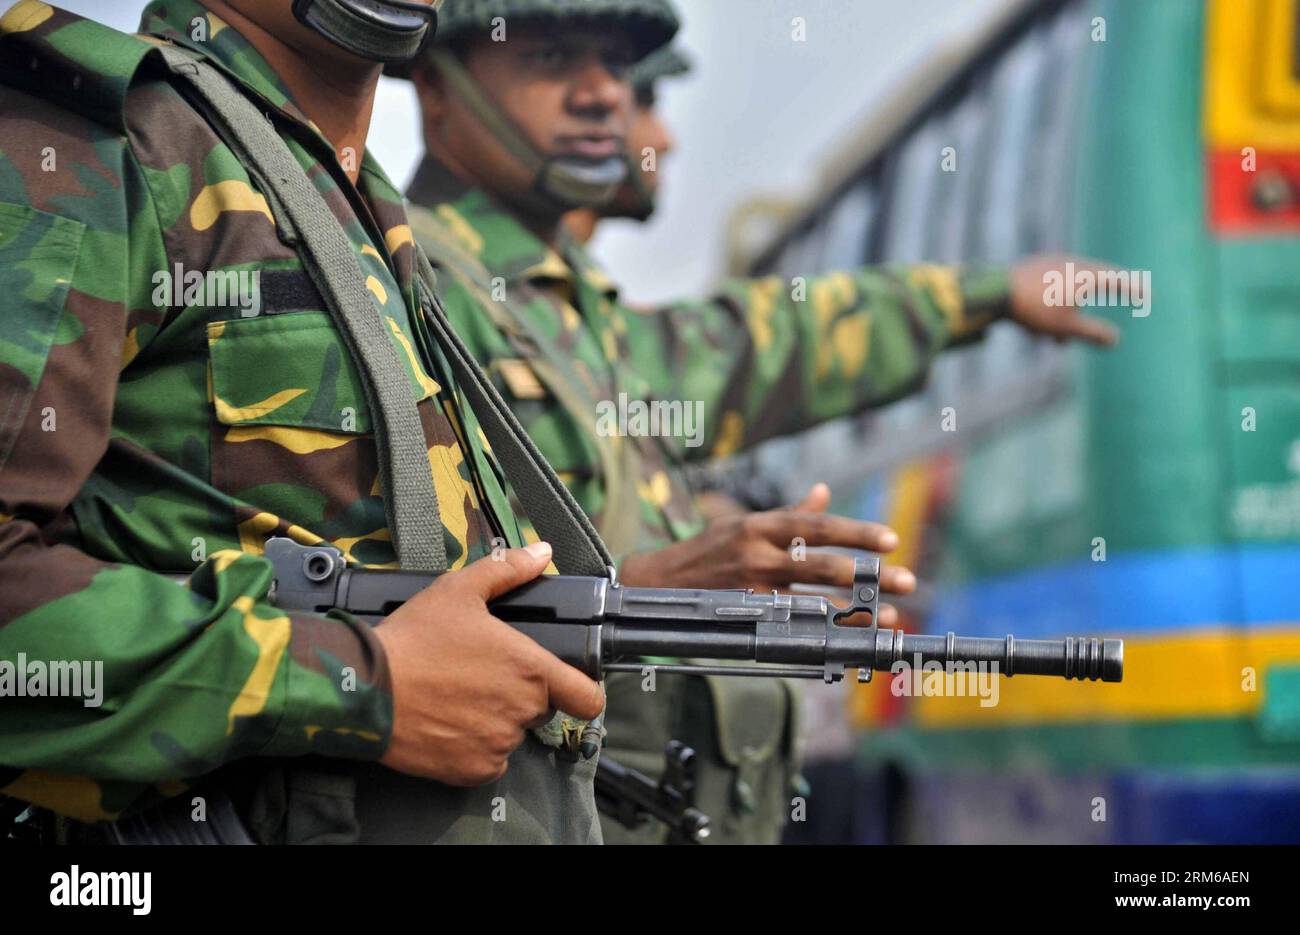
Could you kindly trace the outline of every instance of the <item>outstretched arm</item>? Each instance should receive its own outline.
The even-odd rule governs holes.
[[[1114,343],[1114,329],[1069,307],[1047,305],[1042,273],[1069,258],[1039,256],[1010,269],[899,264],[833,273],[813,278],[733,280],[711,299],[676,303],[627,315],[627,345],[632,359],[661,399],[703,403],[703,443],[681,449],[686,458],[725,456],[759,442],[898,399],[922,385],[936,356],[945,349],[978,338],[991,322],[1005,317],[1034,332],[1104,344]]]

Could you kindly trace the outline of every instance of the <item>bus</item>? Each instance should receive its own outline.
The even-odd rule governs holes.
[[[812,197],[792,206],[767,198],[738,212],[731,233],[732,273],[787,277],[892,260],[1003,264],[1033,252],[1064,251],[1151,273],[1149,306],[1099,310],[1122,327],[1122,344],[1112,352],[1060,347],[999,324],[977,345],[941,357],[922,392],[890,407],[769,444],[721,472],[731,481],[794,491],[797,479],[826,478],[841,512],[891,521],[903,540],[895,559],[916,569],[927,586],[906,613],[908,629],[1001,637],[1121,636],[1126,640],[1125,682],[1063,688],[1047,680],[1003,680],[995,707],[971,697],[909,697],[892,690],[887,677],[855,689],[851,704],[858,770],[871,779],[857,786],[857,839],[950,842],[1228,843],[1300,842],[1300,34],[1296,0],[1016,0],[1003,5],[980,32],[928,59],[836,152]]]

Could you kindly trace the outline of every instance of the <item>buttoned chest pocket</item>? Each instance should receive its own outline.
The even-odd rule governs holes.
[[[242,540],[247,524],[260,526],[250,531],[263,537],[283,522],[300,526],[331,541],[364,539],[387,527],[379,484],[377,452],[373,440],[373,414],[366,400],[365,386],[340,334],[326,313],[308,311],[216,322],[208,326],[210,397],[215,416],[211,446],[212,484],[237,499],[247,513],[239,518]],[[436,438],[441,420],[434,401],[438,387],[417,364],[404,335],[397,340],[410,357],[405,361],[427,434]],[[372,554],[356,554],[358,561],[388,561],[388,545],[377,545]]]

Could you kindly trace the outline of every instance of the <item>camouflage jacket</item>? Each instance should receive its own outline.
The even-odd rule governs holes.
[[[467,187],[428,157],[408,190],[411,223],[418,243],[453,274],[440,285],[448,314],[545,455],[592,518],[617,559],[692,536],[703,527],[682,470],[687,461],[730,455],[761,442],[899,398],[921,385],[935,356],[949,346],[974,338],[1007,309],[1009,288],[1005,269],[960,269],[930,265],[871,267],[786,282],[778,277],[728,281],[714,297],[640,309],[621,301],[614,285],[570,238],[550,249],[482,191]]]
[[[294,250],[282,243],[259,187],[213,130],[164,77],[154,45],[31,0],[22,0],[0,22],[0,458],[0,662],[79,660],[102,662],[102,704],[87,707],[79,697],[0,697],[0,791],[84,819],[107,818],[179,791],[188,782],[240,758],[303,755],[371,761],[383,755],[391,729],[392,705],[385,655],[370,629],[346,615],[286,615],[267,602],[271,566],[259,555],[270,534],[332,544],[361,564],[393,563],[366,398],[348,350]],[[495,538],[522,544],[500,471],[425,329],[413,279],[414,249],[400,195],[367,153],[353,188],[328,142],[304,116],[270,67],[238,32],[192,0],[158,0],[145,9],[141,32],[194,49],[228,72],[275,122],[348,234],[419,403],[452,569],[489,552]],[[456,821],[456,809],[491,809],[492,798],[531,776],[513,760],[507,778],[475,791],[445,789],[448,802],[437,837]],[[549,840],[556,834],[523,820],[452,838]],[[588,804],[593,762],[555,781]],[[555,758],[531,736],[516,757]],[[591,840],[574,816],[566,840]],[[193,573],[187,588],[156,572]]]

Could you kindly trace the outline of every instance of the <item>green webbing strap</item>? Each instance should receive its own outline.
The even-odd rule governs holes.
[[[448,359],[458,386],[468,399],[493,449],[541,537],[552,544],[556,568],[563,574],[605,576],[614,566],[614,561],[587,516],[550,467],[481,368],[454,331],[433,290],[436,278],[423,249],[416,248],[417,268],[429,327]]]
[[[353,247],[332,212],[271,123],[222,73],[187,50],[165,45],[160,50],[170,69],[193,89],[224,132],[223,136],[268,197],[282,239],[295,247],[311,279],[322,294],[360,372],[371,411],[388,524],[399,563],[403,569],[434,572],[446,570],[447,562],[440,512],[423,431],[409,377],[387,332],[387,325],[374,306]]]

